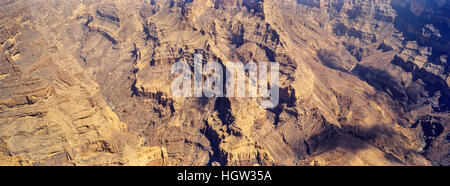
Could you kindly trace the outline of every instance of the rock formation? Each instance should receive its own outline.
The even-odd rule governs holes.
[[[449,100],[450,94],[448,68],[450,2],[443,0],[424,1],[416,0],[158,0],[108,0],[104,1],[86,0],[61,1],[57,0],[9,0],[0,2],[0,165],[450,165]],[[174,77],[170,71],[174,62],[183,61],[193,66],[195,54],[202,54],[203,62],[216,61],[223,65],[227,62],[280,62],[280,99],[277,108],[261,109],[257,98],[204,97],[180,98],[172,96],[170,89]]]

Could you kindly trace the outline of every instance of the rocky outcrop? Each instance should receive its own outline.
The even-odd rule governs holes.
[[[25,105],[30,105],[44,101],[48,99],[54,92],[54,88],[43,82],[38,78],[28,77],[23,75],[23,73],[10,57],[6,56],[3,54],[1,55],[0,80],[0,91],[1,95],[0,102],[0,108],[4,109],[8,108],[12,108],[19,107]]]
[[[29,9],[29,5],[21,1],[12,1],[5,8],[6,17],[1,17],[2,27],[6,30],[12,30],[9,26],[18,27],[18,31],[10,32],[7,38],[1,42],[2,46],[11,46],[2,49],[0,57],[0,90],[1,94],[0,103],[0,165],[123,165],[127,164],[138,165],[165,165],[169,163],[164,160],[166,148],[158,146],[142,147],[143,140],[135,133],[128,131],[127,127],[110,108],[89,77],[84,73],[76,60],[62,51],[70,51],[70,49],[60,50],[56,49],[62,45],[47,47],[48,42],[55,42],[47,36],[55,34],[50,31],[38,30],[32,30],[28,27],[31,22],[37,25],[43,23],[38,20],[26,19],[33,10]],[[9,16],[21,15],[24,19],[13,19]],[[11,20],[18,22],[9,24]],[[33,7],[44,8],[37,5]],[[79,19],[79,16],[71,19]],[[38,44],[42,47],[34,47]],[[130,58],[136,57],[130,54]],[[49,39],[44,42],[45,38]],[[108,42],[107,38],[103,38]]]
[[[446,14],[448,3],[433,0],[421,7],[414,6],[420,1],[376,1],[276,0],[272,1],[252,0],[210,0],[94,1],[71,1],[11,0],[0,3],[0,41],[2,54],[0,68],[0,164],[13,165],[448,165],[448,111],[449,89]],[[227,62],[280,62],[280,102],[275,108],[264,109],[259,106],[259,98],[198,97],[176,98],[170,92],[171,82],[177,76],[170,73],[173,64],[181,60],[193,67],[195,54],[202,54],[204,64],[214,60],[223,65]],[[407,26],[404,22],[418,22]]]

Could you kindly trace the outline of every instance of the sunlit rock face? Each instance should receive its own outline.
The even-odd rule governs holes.
[[[109,0],[105,1],[49,0],[7,0],[0,3],[0,165],[450,165],[449,132],[450,80],[448,67],[450,2],[443,0],[420,1],[416,0],[169,0]],[[222,65],[228,62],[256,62],[279,62],[279,99],[277,107],[264,109],[260,105],[260,98],[247,97],[175,97],[171,91],[171,83],[176,77],[171,71],[173,64],[182,61],[193,67],[195,54],[202,54],[203,64],[214,61]]]

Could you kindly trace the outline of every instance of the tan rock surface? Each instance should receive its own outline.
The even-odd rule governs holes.
[[[313,0],[137,0],[76,1],[9,0],[0,3],[0,35],[1,53],[0,76],[0,164],[15,165],[449,165],[449,131],[448,46],[448,28],[438,24],[449,20],[445,15],[450,3],[435,7],[432,3],[423,5],[424,10],[408,9],[416,0],[398,1],[343,0],[339,1]],[[193,66],[194,54],[202,54],[204,63],[209,61],[228,62],[257,62],[276,61],[280,63],[280,104],[274,109],[259,108],[258,98],[174,98],[170,91],[170,84],[175,77],[169,73],[173,63],[183,60]],[[402,24],[411,10],[417,17],[409,18],[431,23],[410,28]]]

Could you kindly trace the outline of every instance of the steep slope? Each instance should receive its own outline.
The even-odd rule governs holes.
[[[66,54],[64,50],[59,50],[57,42],[50,44],[51,40],[46,40],[46,35],[39,31],[38,24],[32,25],[33,21],[38,21],[31,18],[32,12],[27,4],[20,1],[2,5],[2,12],[7,12],[6,17],[2,17],[2,22],[19,21],[14,23],[6,23],[2,28],[10,33],[2,44],[9,45],[9,49],[1,48],[8,53],[16,52],[12,58],[1,52],[0,101],[0,115],[1,165],[8,165],[24,164],[29,165],[108,165],[137,164],[163,164],[165,149],[156,147],[141,147],[142,140],[135,134],[127,131],[127,127],[107,105],[98,90],[98,86],[87,76],[74,58]],[[11,16],[21,15],[20,19],[11,19]],[[17,29],[11,29],[11,25],[17,26]]]
[[[390,1],[258,0],[157,0],[71,1],[9,0],[1,3],[0,23],[2,60],[0,68],[1,93],[0,108],[0,162],[7,164],[67,165],[323,165],[449,165],[449,116],[448,111],[449,85],[447,57],[448,49],[448,3],[439,1],[422,4],[419,13],[414,7],[423,1]],[[176,98],[170,93],[171,82],[176,77],[169,72],[175,62],[184,61],[193,66],[194,54],[202,54],[203,62],[216,61],[223,65],[227,62],[259,62],[275,61],[280,63],[280,99],[277,108],[262,109],[257,98]],[[422,21],[415,25],[405,25],[410,19]]]

